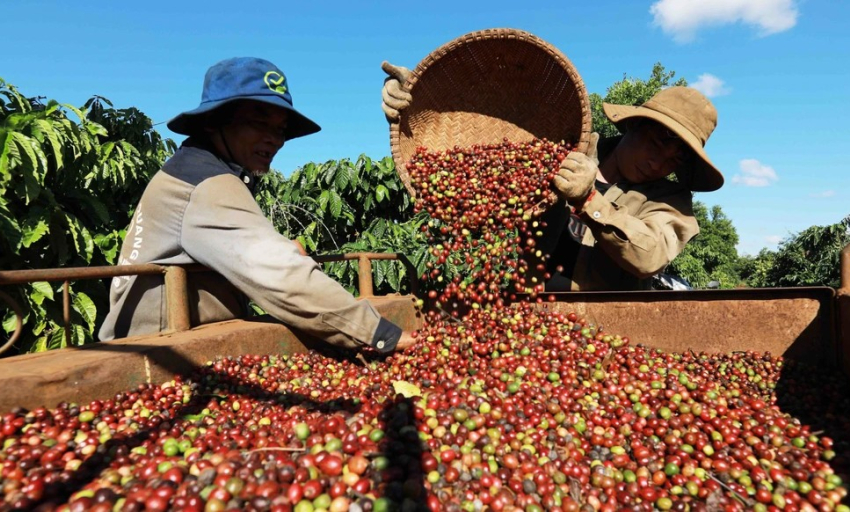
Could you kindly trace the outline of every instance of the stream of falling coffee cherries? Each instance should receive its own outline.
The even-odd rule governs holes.
[[[542,228],[533,210],[546,202],[552,177],[572,146],[539,140],[519,144],[509,142],[438,152],[419,149],[406,168],[417,196],[416,209],[428,211],[431,254],[422,282],[430,301],[415,346],[389,357],[333,357],[319,353],[221,358],[162,385],[146,385],[86,404],[63,403],[52,409],[16,410],[0,415],[0,510],[128,511],[382,511],[701,510],[850,510],[844,503],[848,491],[842,480],[850,466],[850,387],[841,375],[766,354],[743,352],[721,354],[660,352],[551,307],[541,290],[543,270],[536,242]]]

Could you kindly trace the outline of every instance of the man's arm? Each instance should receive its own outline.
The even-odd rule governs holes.
[[[348,347],[370,346],[382,352],[393,351],[401,335],[401,329],[385,319],[366,301],[358,301],[338,283],[325,274],[314,260],[300,253],[298,245],[279,234],[265,217],[249,191],[235,176],[224,175],[204,180],[194,191],[184,214],[181,245],[193,259],[219,273],[271,315],[285,323],[336,345]]]
[[[690,192],[679,191],[644,202],[634,216],[629,214],[626,208],[611,202],[600,194],[596,194],[583,205],[580,216],[594,235],[598,246],[624,269],[640,278],[647,278],[659,272],[684,250],[685,246],[700,230],[693,213]]]

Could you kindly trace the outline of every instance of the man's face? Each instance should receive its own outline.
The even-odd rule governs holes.
[[[267,172],[275,155],[284,144],[287,125],[288,112],[283,108],[260,102],[246,101],[239,101],[235,106],[230,121],[217,129],[211,129],[211,137],[221,155],[230,154],[235,163],[252,172],[262,174]]]
[[[633,183],[640,183],[658,180],[667,176],[677,170],[687,160],[691,152],[687,145],[678,137],[661,124],[650,120],[641,120],[636,126],[628,130],[616,149],[616,155],[618,167],[621,174],[625,179]]]

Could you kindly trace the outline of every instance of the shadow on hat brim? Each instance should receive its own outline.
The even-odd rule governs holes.
[[[289,116],[287,122],[286,141],[296,138],[315,133],[321,130],[320,126],[293,108],[278,96],[268,96],[246,96],[230,98],[218,101],[204,103],[195,109],[180,114],[167,122],[167,127],[173,132],[185,135],[193,135],[200,128],[204,115],[211,112],[224,105],[235,101],[244,100],[255,101],[272,105],[288,110]]]
[[[693,176],[688,180],[683,180],[691,191],[698,192],[709,192],[717,190],[723,186],[724,178],[721,172],[713,165],[698,138],[681,124],[667,115],[644,107],[603,103],[603,110],[610,121],[616,125],[621,131],[625,132],[622,122],[629,119],[640,118],[648,118],[660,123],[675,133],[691,148],[698,158],[694,165]]]

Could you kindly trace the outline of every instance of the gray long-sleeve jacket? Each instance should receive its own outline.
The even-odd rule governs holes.
[[[339,284],[323,273],[315,261],[300,254],[296,245],[278,233],[263,214],[243,179],[250,179],[240,166],[225,163],[205,149],[183,145],[152,179],[144,192],[127,232],[121,251],[119,264],[201,264],[217,272],[189,274],[189,299],[193,325],[246,317],[249,297],[277,320],[336,345],[350,348],[369,345],[383,352],[394,349],[402,331],[384,318],[366,301],[358,301]],[[126,276],[113,279],[110,295],[110,310],[98,334],[102,340],[161,332],[168,326],[163,276]]]

